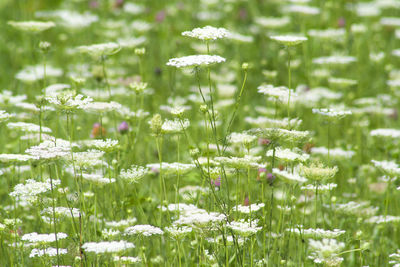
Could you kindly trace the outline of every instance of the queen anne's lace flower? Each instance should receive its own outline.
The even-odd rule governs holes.
[[[125,229],[125,234],[129,235],[133,235],[138,234],[145,236],[159,235],[163,235],[164,232],[159,228],[151,225],[134,225],[136,226],[132,226]]]
[[[40,249],[36,248],[32,249],[32,250],[29,256],[30,258],[46,256],[47,257],[54,257],[58,255],[68,254],[67,253],[67,249],[58,248],[58,254],[57,252],[57,248],[49,247],[50,248]]]
[[[135,247],[134,244],[123,240],[119,240],[121,241],[103,242],[88,242],[83,244],[82,247],[86,252],[92,252],[97,254],[110,253],[115,253],[130,249]]]
[[[49,22],[35,21],[9,21],[8,24],[9,25],[21,31],[30,32],[34,33],[41,32],[56,26],[54,22],[48,21]]]
[[[218,63],[225,62],[225,58],[215,55],[190,55],[192,56],[188,56],[177,58],[173,58],[168,61],[167,65],[169,66],[173,66],[178,68],[193,67],[206,66]]]
[[[94,57],[107,56],[112,55],[118,52],[121,48],[119,44],[118,43],[108,42],[110,43],[95,44],[87,46],[80,46],[76,49],[82,53],[86,53]]]
[[[215,40],[228,37],[229,33],[226,29],[222,28],[217,28],[210,26],[206,26],[202,28],[196,28],[191,31],[186,31],[181,34],[184,36],[186,36],[199,39],[204,41]]]
[[[270,38],[286,46],[294,46],[302,43],[308,40],[308,38],[304,36],[283,35],[282,35],[278,36],[271,36]]]

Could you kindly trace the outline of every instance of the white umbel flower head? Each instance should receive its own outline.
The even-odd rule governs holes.
[[[400,138],[400,130],[394,129],[386,129],[382,128],[380,129],[376,129],[371,131],[370,134],[371,136],[380,137],[381,137]]]
[[[213,65],[214,64],[224,62],[226,61],[226,59],[217,55],[189,55],[191,56],[187,56],[178,58],[174,58],[170,59],[166,65],[171,66],[178,67],[176,68],[196,67]]]
[[[54,22],[48,21],[49,22],[35,21],[9,21],[7,24],[13,27],[18,30],[25,32],[38,33],[46,30],[56,26]]]
[[[80,46],[76,48],[79,52],[88,54],[94,57],[109,56],[117,53],[121,49],[120,44],[112,42],[108,42],[110,43],[92,44],[94,45],[84,46]]]
[[[186,31],[181,34],[184,36],[190,37],[206,41],[215,40],[225,38],[229,36],[229,31],[224,28],[217,28],[210,26],[206,26],[202,28],[196,28],[191,31]]]
[[[34,243],[48,243],[55,242],[56,238],[56,237],[54,233],[50,234],[39,234],[35,232],[31,232],[33,233],[24,234],[21,239],[22,241],[26,241]],[[67,237],[67,234],[60,232],[58,233],[57,234],[57,240],[64,239]]]
[[[122,169],[120,173],[120,178],[124,179],[133,183],[137,183],[140,180],[148,173],[148,169],[144,167],[140,166],[133,165],[128,169]]]
[[[294,184],[307,182],[307,179],[301,176],[297,173],[296,172],[292,173],[287,172],[289,171],[283,170],[282,171],[277,168],[273,168],[272,172],[284,181],[291,184]]]
[[[302,154],[292,151],[291,150],[287,148],[285,149],[279,147],[275,149],[275,155],[273,150],[271,150],[267,151],[266,156],[269,157],[275,156],[277,158],[287,161],[298,161],[303,162],[308,160],[310,156],[307,154],[302,153]]]
[[[151,225],[134,225],[136,226],[132,226],[125,229],[125,234],[129,235],[133,235],[137,234],[145,236],[159,235],[163,235],[164,232],[159,228]]]
[[[322,263],[328,266],[339,266],[343,259],[337,255],[344,249],[345,245],[343,242],[339,242],[335,239],[323,239],[322,241],[318,241],[311,239],[309,241],[309,249],[313,252],[307,257],[315,263]]]
[[[342,118],[348,115],[350,115],[353,113],[349,110],[340,110],[323,108],[321,109],[312,109],[312,112],[326,117],[333,118]]]
[[[134,244],[123,240],[119,240],[121,241],[103,242],[88,242],[83,244],[82,247],[86,252],[92,252],[96,254],[113,253],[115,253],[127,250],[135,247]]]
[[[58,255],[68,254],[67,253],[67,249],[63,249],[59,248],[57,254],[57,248],[49,247],[50,248],[40,249],[36,248],[32,249],[32,250],[29,256],[30,258],[46,256],[47,257],[54,257]]]
[[[281,35],[279,36],[272,36],[270,37],[271,39],[276,41],[281,44],[287,46],[294,46],[302,43],[308,40],[308,38],[304,36],[286,35]]]

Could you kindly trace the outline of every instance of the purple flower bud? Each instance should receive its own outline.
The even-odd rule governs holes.
[[[129,130],[129,126],[127,122],[125,121],[123,121],[118,127],[118,131],[122,134],[124,134],[128,132]]]

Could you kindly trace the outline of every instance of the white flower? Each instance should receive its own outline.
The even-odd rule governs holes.
[[[283,86],[276,87],[272,85],[262,85],[257,88],[259,93],[273,97],[282,101],[284,101],[288,98],[289,94],[289,93],[293,96],[295,96],[296,95],[293,90]]]
[[[81,213],[79,209],[75,208],[69,209],[71,208],[63,207],[55,207],[55,211],[56,217],[71,217],[78,218]],[[53,209],[52,207],[48,207],[48,208],[43,209],[41,213],[46,215],[53,216]]]
[[[34,157],[29,155],[17,154],[0,154],[0,162],[6,163],[15,162],[24,162],[28,161],[32,159],[34,159]]]
[[[312,228],[308,229],[304,229],[303,226],[299,225],[295,228],[287,229],[285,230],[296,234],[305,236],[306,237],[325,238],[336,238],[341,235],[342,235],[347,231],[343,230],[337,229],[330,230],[318,229],[320,228],[314,229]]]
[[[10,114],[3,110],[0,110],[0,122],[4,122],[8,120],[14,116],[15,115]]]
[[[193,67],[206,66],[218,63],[225,62],[225,58],[215,55],[190,55],[192,56],[187,56],[178,58],[174,58],[170,59],[166,65],[171,66],[177,67],[178,68]]]
[[[165,120],[162,125],[162,132],[166,134],[177,133],[181,132],[187,129],[190,125],[190,121],[187,119],[182,120],[176,119],[172,120]]]
[[[28,179],[25,184],[18,184],[14,187],[14,191],[10,193],[10,196],[14,197],[27,198],[33,198],[42,193],[44,193],[51,190],[51,183],[50,179],[49,179],[44,182],[38,182],[32,179]],[[53,180],[52,183],[53,183],[53,187],[57,186],[62,182],[59,180]]]
[[[285,170],[282,170],[282,171],[276,168],[275,167],[272,171],[273,173],[282,179],[286,182],[291,183],[302,183],[307,182],[307,179],[299,175],[297,172],[291,173]]]
[[[84,12],[86,13],[81,14],[77,12],[69,10],[56,10],[52,11],[39,11],[35,13],[36,16],[42,18],[48,18],[53,17],[57,19],[57,23],[59,22],[60,25],[66,28],[75,29],[81,29],[89,26],[93,23],[97,21],[98,21],[98,16],[94,15],[89,12]]]
[[[340,110],[323,108],[321,109],[312,109],[312,111],[313,113],[332,118],[341,118],[347,115],[351,115],[353,113],[349,110]]]
[[[40,131],[40,126],[36,124],[31,123],[19,122],[9,122],[6,126],[10,129],[15,129],[22,132],[37,133],[41,132]],[[50,133],[52,132],[50,128],[42,126],[42,133]]]
[[[265,206],[265,204],[263,203],[257,203],[259,204],[253,203],[255,204],[247,205],[249,206],[238,205],[232,208],[232,210],[242,213],[248,214],[251,212],[255,212],[259,210]]]
[[[304,36],[285,35],[282,35],[278,36],[271,36],[270,38],[286,46],[294,46],[302,43],[308,40],[308,38]]]
[[[36,243],[48,243],[55,242],[56,238],[56,236],[54,233],[50,234],[39,234],[35,232],[31,233],[25,234],[21,237],[21,240]],[[64,239],[67,237],[67,234],[59,232],[58,234],[57,232],[57,240]]]
[[[254,220],[250,222],[248,222],[242,219],[243,220],[237,221],[233,221],[229,223],[227,223],[226,227],[232,230],[238,234],[242,236],[247,237],[255,234],[262,229],[262,227],[258,227],[256,226],[258,222],[257,220]]]
[[[29,154],[35,158],[35,159],[42,160],[54,160],[60,158],[65,157],[70,155],[71,148],[70,143],[66,141],[61,139],[57,139],[56,141],[46,140],[39,144],[39,145],[31,147],[24,152],[28,154]]]
[[[9,21],[7,24],[21,31],[36,33],[44,31],[48,29],[56,26],[54,22],[48,21],[50,22],[34,21]]]
[[[355,154],[355,152],[353,151],[347,151],[340,148],[332,148],[330,149],[329,150],[329,154],[331,157],[340,158],[344,158],[348,159],[352,158]],[[325,147],[312,147],[311,149],[311,153],[314,154],[327,155],[328,153],[328,149]]]
[[[85,106],[85,110],[96,113],[103,113],[112,111],[120,109],[123,106],[120,104],[116,102],[112,101],[110,102],[91,102],[89,103]]]
[[[121,48],[119,44],[118,43],[108,42],[110,43],[92,44],[94,45],[85,46],[81,46],[77,47],[77,50],[82,53],[86,53],[94,57],[107,56],[109,56],[117,53]]]
[[[136,183],[141,179],[147,174],[149,170],[148,169],[141,166],[132,165],[129,169],[125,170],[126,169],[122,169],[120,173],[120,178],[127,180],[131,182]]]
[[[164,232],[159,228],[151,225],[134,225],[136,226],[132,226],[125,229],[125,234],[129,235],[133,235],[138,234],[145,236],[159,235],[163,235]]]
[[[371,160],[371,161],[375,166],[375,167],[379,168],[392,177],[396,177],[396,176],[400,175],[400,166],[396,163],[393,161],[381,161]]]
[[[255,23],[265,28],[275,29],[276,28],[280,28],[284,27],[289,24],[291,20],[290,19],[289,17],[259,17],[255,18]]]
[[[106,221],[105,224],[106,227],[114,227],[112,228],[126,227],[131,225],[135,223],[136,223],[137,219],[133,217],[134,218],[130,218],[118,221]]]
[[[132,264],[141,262],[142,260],[142,259],[138,257],[124,256],[114,256],[113,261],[128,265],[128,264]]]
[[[328,191],[330,191],[337,187],[337,184],[333,183],[330,183],[326,184],[322,184],[318,185],[318,192],[321,193]],[[299,189],[303,190],[316,192],[315,191],[317,190],[317,186],[313,184],[309,184],[305,186],[303,186]]]
[[[193,230],[193,228],[188,226],[181,226],[173,225],[170,227],[166,227],[164,230],[170,235],[175,238],[179,238],[192,232]]]
[[[114,150],[118,148],[118,144],[119,144],[118,140],[114,140],[110,139],[102,140],[96,139],[94,140],[88,140],[82,141],[82,144],[88,147],[94,147],[100,150],[105,152],[109,152]]]
[[[274,155],[273,150],[268,150],[266,154],[267,157],[272,157],[273,155],[277,158],[280,159],[288,161],[299,161],[303,162],[308,160],[310,156],[307,154],[301,154],[294,152],[287,148],[285,149],[278,147],[275,151],[275,155]]]
[[[119,240],[121,241],[104,242],[106,241],[100,242],[87,242],[82,245],[82,248],[87,252],[92,252],[97,254],[110,253],[115,253],[130,249],[135,247],[134,244],[123,240]]]
[[[45,98],[48,102],[56,106],[60,109],[64,110],[85,109],[86,106],[93,101],[93,99],[80,94],[76,95],[75,92],[69,91],[65,92],[61,92],[58,94],[53,94]]]
[[[82,173],[81,177],[86,180],[93,182],[100,185],[113,183],[116,181],[115,178],[106,178],[101,175],[97,174],[90,174]]]
[[[252,135],[245,133],[240,133],[232,132],[228,137],[228,141],[233,144],[241,144],[248,145],[250,144],[257,139],[257,136]]]
[[[57,256],[57,248],[53,248],[52,247],[48,248],[42,249],[33,248],[29,256],[30,258],[46,256],[47,257],[53,257]],[[58,248],[58,255],[68,254],[67,253],[67,249]]]
[[[38,65],[34,66],[27,66],[16,74],[15,78],[19,80],[27,83],[31,83],[40,80],[44,79],[45,75],[47,76],[45,77],[58,77],[62,75],[63,73],[62,69],[58,68],[55,68],[50,65],[46,65],[46,74],[42,65]]]
[[[323,263],[329,266],[338,266],[344,259],[337,255],[344,249],[345,245],[343,242],[339,242],[335,239],[323,239],[322,241],[318,241],[311,239],[309,241],[309,248],[312,252],[308,258],[312,259],[316,263]]]
[[[229,32],[226,29],[222,28],[217,28],[210,26],[206,26],[202,28],[196,28],[191,31],[186,31],[182,33],[182,35],[207,41],[211,40],[215,40],[227,37],[229,36]]]
[[[400,130],[396,129],[374,129],[376,130],[372,130],[370,133],[371,136],[385,137],[398,138],[400,137]]]
[[[351,56],[330,56],[326,57],[321,57],[313,59],[312,61],[314,64],[323,65],[346,65],[356,61],[356,58]]]
[[[319,8],[306,5],[289,5],[285,7],[284,10],[285,11],[289,13],[296,13],[306,15],[317,15],[320,13],[320,9]]]

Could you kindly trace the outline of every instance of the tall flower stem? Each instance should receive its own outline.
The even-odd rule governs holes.
[[[290,107],[291,89],[291,60],[290,49],[291,48],[287,47],[288,61],[288,90],[289,88],[288,97],[287,111],[288,117],[288,127],[290,130]]]
[[[54,190],[53,181],[51,173],[51,167],[49,164],[49,172],[51,189],[52,197],[52,205],[53,221],[55,237],[56,248],[57,258],[57,265],[60,266],[59,247],[58,239],[57,234],[57,225],[56,221],[55,204],[55,197]]]

